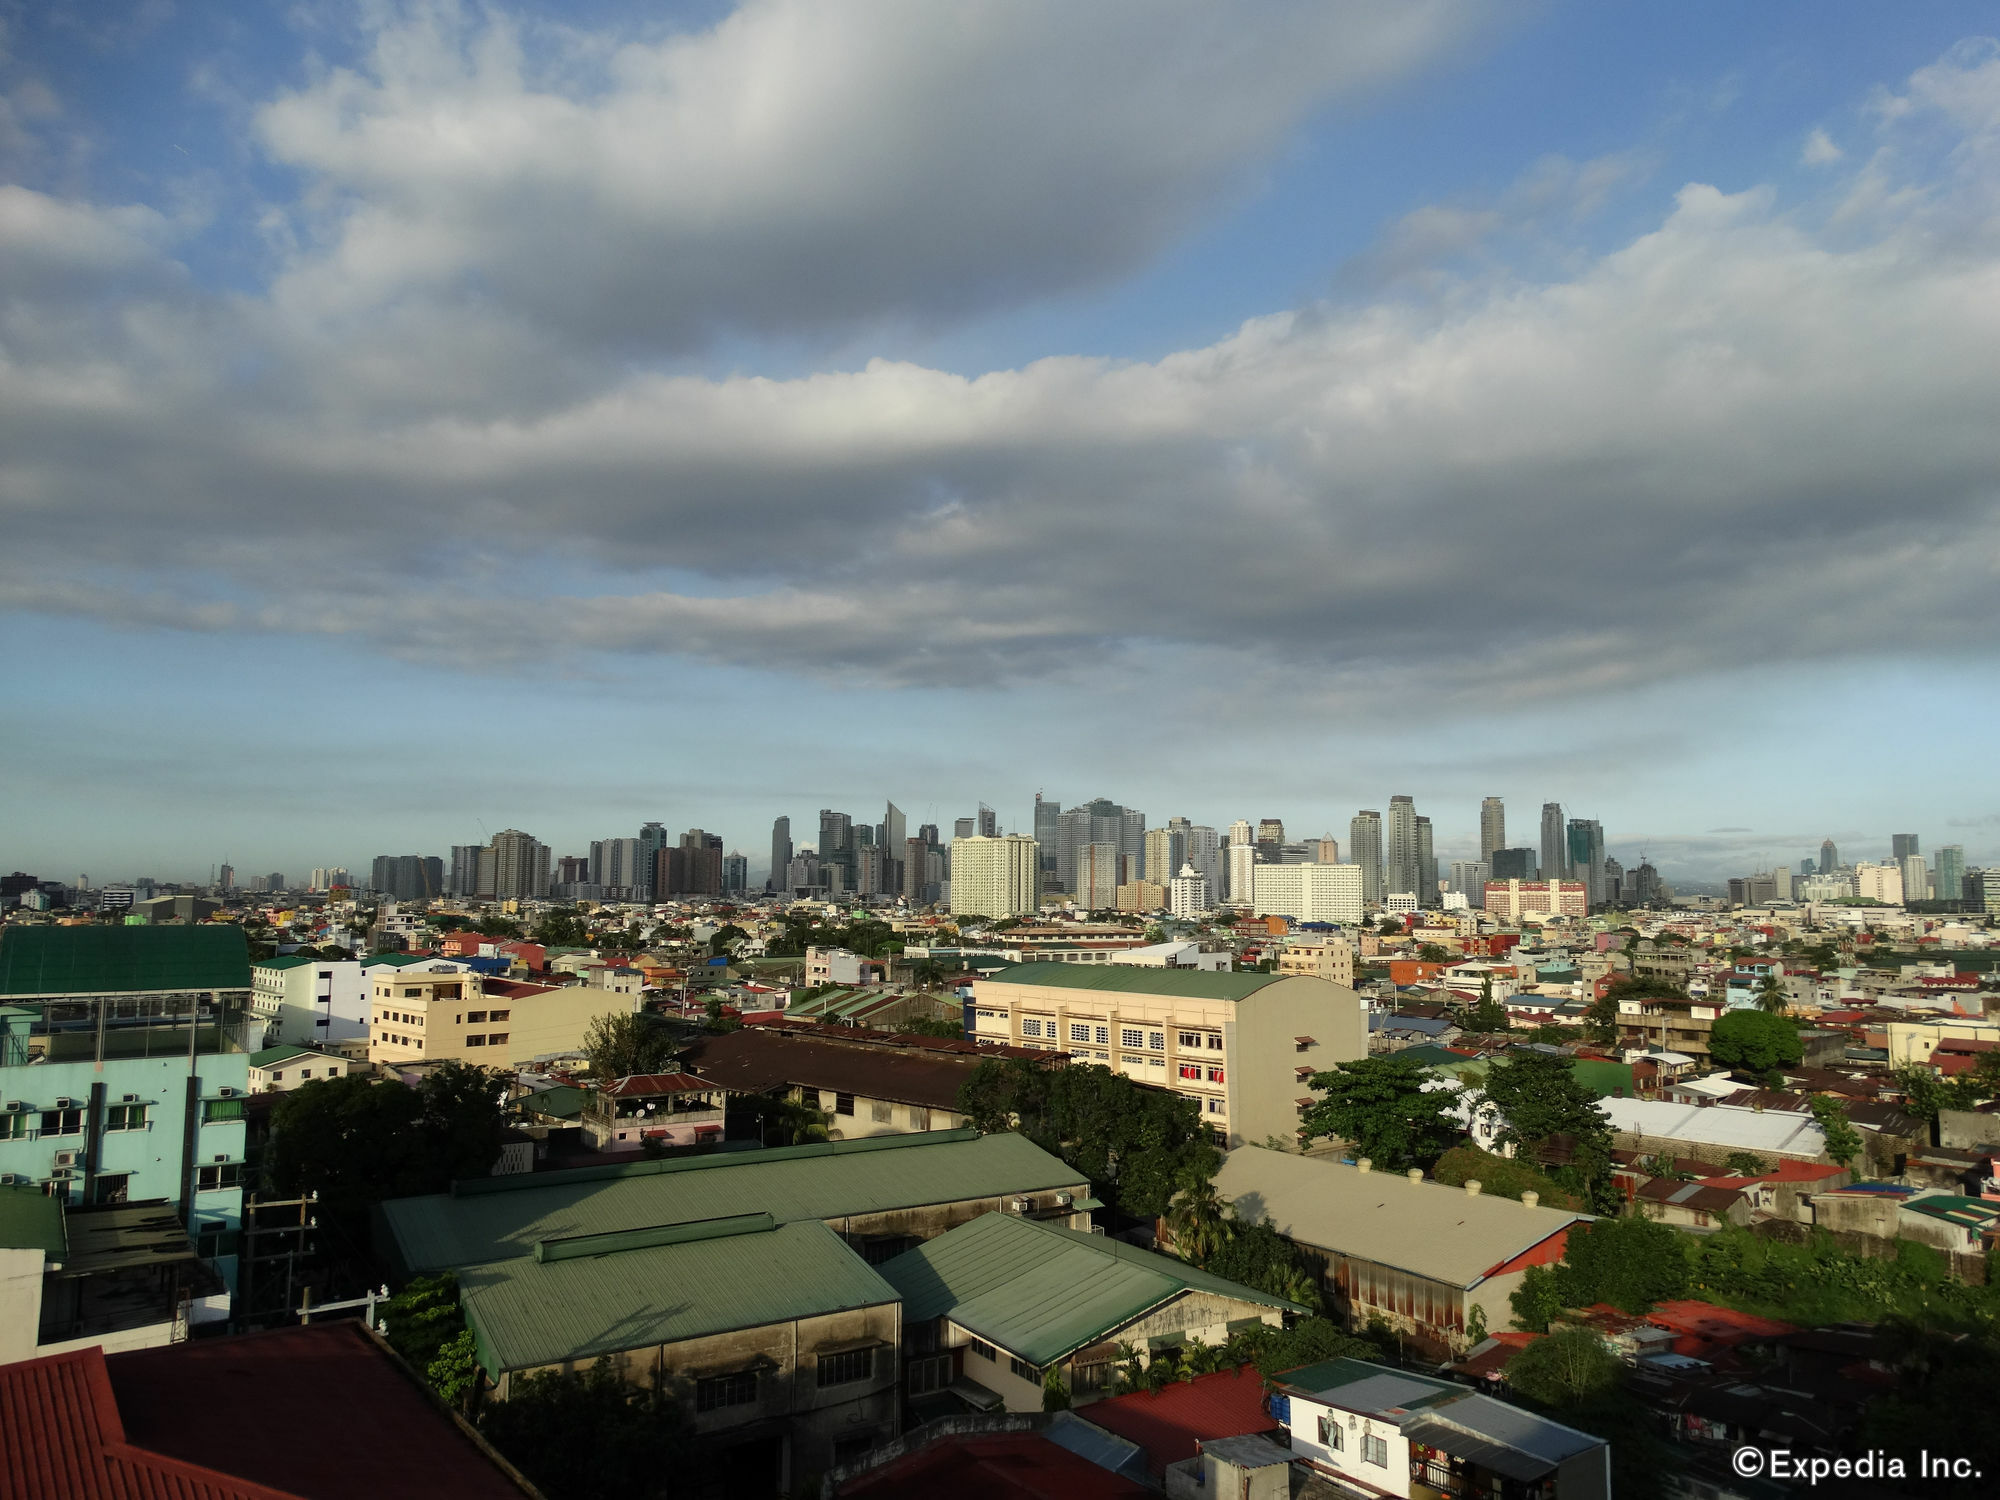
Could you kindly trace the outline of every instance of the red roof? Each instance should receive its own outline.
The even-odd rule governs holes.
[[[712,1090],[716,1084],[683,1072],[646,1075],[632,1075],[620,1078],[603,1088],[602,1092],[613,1097],[629,1097]]]
[[[954,1500],[1153,1500],[1154,1492],[1073,1453],[1037,1433],[949,1436],[841,1485],[841,1495],[883,1500],[901,1497],[920,1500],[948,1494]],[[1091,1421],[1101,1406],[1089,1407]]]
[[[1169,1385],[1156,1392],[1138,1392],[1093,1403],[1081,1413],[1090,1422],[1139,1445],[1146,1451],[1149,1470],[1160,1475],[1169,1464],[1195,1456],[1202,1441],[1278,1430],[1280,1424],[1265,1411],[1263,1380],[1254,1367],[1245,1366],[1233,1371],[1217,1372]]]
[[[1796,1326],[1701,1301],[1682,1299],[1658,1303],[1644,1319],[1652,1325],[1678,1334],[1673,1347],[1676,1353],[1705,1358],[1750,1339],[1776,1337],[1797,1332]]]
[[[396,1496],[451,1496],[455,1500],[520,1500],[523,1492],[470,1432],[448,1415],[378,1340],[353,1321],[337,1321],[111,1355],[103,1364],[130,1440],[186,1472],[204,1459],[242,1475],[214,1494],[254,1498],[297,1495],[310,1500],[384,1500]],[[341,1443],[334,1454],[311,1436],[326,1429],[330,1413],[337,1413],[341,1429],[366,1434],[366,1441]]]

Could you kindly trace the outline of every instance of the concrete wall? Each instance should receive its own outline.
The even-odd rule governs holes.
[[[1254,993],[1236,1005],[1234,1025],[1225,1024],[1224,1033],[1232,1080],[1227,1145],[1261,1144],[1270,1137],[1295,1140],[1301,1112],[1296,1101],[1311,1094],[1296,1072],[1303,1065],[1325,1072],[1340,1062],[1362,1059],[1368,1052],[1367,1022],[1363,1002],[1354,990],[1315,978],[1287,978]],[[1314,1044],[1302,1050],[1294,1039],[1299,1036],[1312,1036]]]
[[[0,1249],[0,1365],[36,1356],[44,1269],[44,1252],[39,1249]]]
[[[838,1098],[836,1091],[802,1088],[794,1091],[796,1096],[832,1115],[829,1132],[832,1139],[858,1139],[868,1137],[960,1128],[966,1117],[948,1109],[918,1106],[861,1095],[854,1095],[852,1115],[835,1114]],[[875,1118],[881,1111],[887,1111],[887,1120]]]

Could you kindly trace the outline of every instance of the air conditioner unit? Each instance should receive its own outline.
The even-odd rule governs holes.
[[[121,1096],[121,1102],[127,1104],[132,1104],[140,1102],[140,1096],[135,1093],[126,1093]]]
[[[230,1159],[225,1152],[224,1154],[218,1154],[212,1157],[212,1162],[217,1163],[225,1163]]]
[[[1009,1206],[1011,1212],[1018,1214],[1025,1214],[1031,1209],[1031,1202],[1029,1198],[1017,1196],[1010,1199]]]
[[[235,1096],[238,1091],[234,1087],[224,1086],[218,1090],[219,1097],[227,1098]]]
[[[49,1176],[51,1181],[67,1181],[72,1179],[73,1173],[71,1169],[66,1167],[57,1167],[50,1172]]]
[[[23,1101],[15,1100],[4,1102],[4,1112],[9,1113],[21,1112],[25,1108]]]
[[[67,1096],[57,1098],[53,1107],[58,1110],[63,1110],[78,1107],[77,1101]]]
[[[76,1150],[54,1152],[53,1162],[59,1168],[74,1167],[79,1154]]]
[[[16,1184],[20,1179],[18,1174],[10,1173],[0,1173],[0,1186],[10,1186]]]
[[[1054,1205],[1059,1208],[1069,1209],[1073,1203],[1073,1195],[1065,1190],[1054,1194]]]

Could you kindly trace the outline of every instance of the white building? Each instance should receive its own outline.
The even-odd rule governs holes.
[[[262,1045],[328,1046],[367,1036],[370,1011],[368,983],[361,962],[317,959],[293,955],[257,961],[252,967],[252,1014],[263,1023]]]
[[[1872,899],[1890,905],[1902,905],[1904,900],[1904,880],[1902,868],[1896,864],[1882,864],[1860,863],[1854,867],[1854,896],[1859,899]]]
[[[1180,918],[1192,918],[1208,911],[1213,907],[1207,875],[1198,869],[1190,862],[1183,865],[1180,872],[1170,883],[1169,908],[1171,915]]]
[[[1170,968],[1226,973],[1232,971],[1232,956],[1226,951],[1205,951],[1193,940],[1155,944],[1113,952],[1108,959],[1111,963],[1141,967]]]
[[[252,1093],[289,1092],[315,1080],[336,1079],[366,1067],[364,1063],[337,1055],[299,1046],[279,1045],[252,1055],[249,1061],[249,1088]]]
[[[1357,865],[1301,864],[1281,865],[1266,864],[1253,867],[1251,896],[1254,916],[1279,915],[1296,921],[1346,925],[1359,924],[1363,915],[1362,871]]]
[[[1038,909],[1040,892],[1039,845],[1034,838],[1022,835],[983,836],[973,835],[953,838],[951,845],[949,908],[953,915],[983,916],[995,919],[1034,913]]]
[[[1246,820],[1240,819],[1231,824],[1226,855],[1226,898],[1238,907],[1250,905],[1253,894],[1256,849],[1251,824]]]

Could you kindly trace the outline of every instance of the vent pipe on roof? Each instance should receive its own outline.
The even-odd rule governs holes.
[[[1411,1167],[1406,1174],[1407,1178],[1412,1182],[1421,1182],[1425,1176],[1422,1167]]]
[[[1539,1194],[1531,1190],[1523,1193],[1520,1200],[1524,1205],[1530,1208],[1538,1207],[1539,1201]]]
[[[1371,1158],[1363,1157],[1357,1160],[1356,1165],[1359,1172],[1366,1173],[1371,1172],[1373,1164]]]
[[[1463,1185],[1467,1196],[1478,1196],[1482,1189],[1482,1183],[1476,1179],[1467,1179]]]

